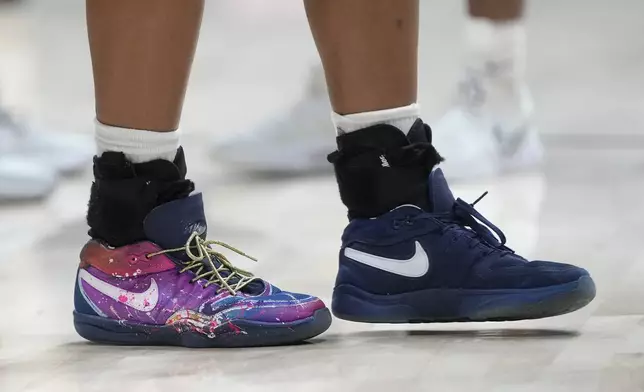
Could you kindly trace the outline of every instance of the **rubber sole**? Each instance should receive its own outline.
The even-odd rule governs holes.
[[[375,295],[350,285],[339,285],[334,290],[332,305],[333,314],[338,318],[350,321],[373,323],[425,323],[458,322],[509,321],[551,317],[571,312],[583,307],[592,301],[596,293],[595,284],[590,276],[584,276],[576,281],[560,285],[533,289],[491,290],[433,289],[395,295]]]
[[[218,327],[215,334],[206,334],[195,329],[180,325],[153,325],[137,323],[121,320],[114,320],[103,317],[83,314],[74,311],[74,325],[77,332],[81,337],[93,342],[116,345],[129,345],[178,346],[196,348],[253,347],[283,345],[298,343],[314,337],[326,331],[331,324],[332,318],[328,308],[316,310],[312,317],[289,323],[264,323],[245,320],[238,320],[229,322]]]

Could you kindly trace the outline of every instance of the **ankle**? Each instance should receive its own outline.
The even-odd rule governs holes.
[[[342,201],[347,206],[350,219],[375,217],[403,204],[412,204],[426,210],[430,209],[427,184],[429,174],[434,166],[443,160],[431,144],[431,129],[418,119],[407,135],[393,126],[386,124],[381,124],[338,136],[338,151],[329,155],[328,160],[333,163]]]
[[[121,152],[106,152],[94,158],[94,171],[95,179],[92,184],[87,216],[87,222],[90,227],[89,234],[92,238],[103,241],[112,246],[121,246],[144,240],[143,222],[148,213],[156,207],[170,201],[186,197],[195,189],[191,180],[185,180],[186,168],[183,150],[179,147],[173,162],[161,159],[140,163],[133,163]]]

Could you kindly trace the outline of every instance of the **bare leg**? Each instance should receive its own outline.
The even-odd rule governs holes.
[[[94,75],[97,117],[100,122],[114,126],[159,131],[171,131],[178,127],[184,96],[198,36],[205,0],[87,0],[87,20]]]
[[[417,92],[418,0],[305,0],[305,6],[310,25],[324,68],[333,110],[339,114],[347,114],[379,110],[406,106],[416,102]]]

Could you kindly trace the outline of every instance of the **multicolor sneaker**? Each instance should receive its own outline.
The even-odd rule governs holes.
[[[299,342],[316,336],[327,330],[331,323],[331,314],[321,300],[313,296],[282,291],[269,283],[233,266],[215,247],[222,247],[245,256],[243,253],[221,242],[206,239],[206,224],[201,193],[166,203],[155,208],[146,217],[143,227],[147,240],[125,246],[114,248],[95,240],[90,240],[82,250],[75,291],[74,325],[78,333],[88,340],[102,343],[136,345],[171,345],[191,347],[237,347],[278,345]]]
[[[430,129],[419,120],[406,136],[395,127],[381,126],[338,137],[339,151],[329,156],[335,165],[341,194],[352,218],[343,235],[339,259],[339,269],[333,295],[332,310],[336,317],[353,321],[377,323],[496,321],[530,319],[554,316],[574,311],[590,303],[596,294],[594,282],[586,270],[572,265],[547,261],[529,261],[507,248],[504,234],[473,207],[478,201],[470,204],[453,196],[440,168],[429,172],[437,160],[432,146]],[[365,210],[366,203],[372,203],[372,210]],[[384,206],[384,212],[371,214]]]

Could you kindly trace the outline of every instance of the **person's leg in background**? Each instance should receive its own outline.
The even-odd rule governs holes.
[[[468,15],[465,28],[465,50],[463,75],[458,86],[456,106],[434,125],[436,143],[447,159],[445,166],[447,175],[453,178],[470,178],[532,168],[539,165],[543,158],[543,151],[533,119],[533,105],[526,81],[526,36],[524,22],[525,0],[468,0]],[[489,162],[482,165],[481,161]]]
[[[207,229],[201,193],[191,194],[195,185],[186,178],[186,166],[178,129],[182,106],[203,13],[204,0],[87,0],[87,20],[95,83],[97,155],[94,160],[94,175],[87,217],[90,239],[83,249],[76,283],[74,321],[77,332],[88,340],[120,344],[161,344],[197,347],[220,347],[269,345],[295,342],[315,336],[327,329],[331,321],[330,313],[322,301],[312,296],[283,292],[264,281],[231,265],[224,255],[211,248],[217,245],[244,254],[224,244],[205,239]]]
[[[506,247],[504,234],[475,210],[473,205],[454,198],[438,165],[442,159],[433,146],[431,129],[419,119],[416,98],[418,26],[418,0],[305,0],[307,16],[325,71],[337,134],[337,149],[327,157],[334,167],[341,198],[347,208],[350,222],[343,235],[338,274],[334,290],[332,308],[335,316],[352,321],[396,323],[414,322],[513,320],[552,316],[576,310],[590,302],[595,296],[594,283],[585,270],[566,264],[538,261],[528,262]]]

